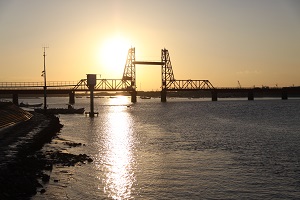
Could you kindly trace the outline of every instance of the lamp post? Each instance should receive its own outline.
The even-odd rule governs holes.
[[[47,107],[47,94],[46,89],[47,91],[46,78],[46,64],[45,59],[46,55],[45,53],[45,49],[49,47],[43,47],[44,51],[43,55],[44,59],[44,70],[42,75],[44,78],[44,110],[46,113]]]

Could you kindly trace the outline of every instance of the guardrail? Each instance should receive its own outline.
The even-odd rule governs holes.
[[[43,89],[44,85],[44,82],[0,82],[0,89],[5,90],[16,90],[20,89],[24,90],[28,89],[32,90],[33,89]],[[65,89],[66,87],[69,89],[73,88],[77,85],[78,81],[48,81],[47,83],[47,87],[51,87],[51,89],[56,89],[54,88],[60,89],[64,87]]]
[[[256,90],[265,90],[272,89],[270,90],[283,89],[280,87],[214,87],[214,89],[219,90],[217,89],[222,90],[251,90],[249,89]]]

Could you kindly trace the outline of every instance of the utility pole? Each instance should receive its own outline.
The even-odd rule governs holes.
[[[44,51],[43,55],[44,59],[44,71],[41,73],[43,73],[42,75],[44,78],[44,110],[46,114],[47,106],[47,94],[46,89],[47,91],[46,76],[46,59],[45,61],[46,56],[45,52],[46,48],[50,48],[48,47],[42,47]]]

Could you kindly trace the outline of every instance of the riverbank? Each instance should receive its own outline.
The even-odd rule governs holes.
[[[31,118],[25,121],[21,121],[14,125],[0,129],[0,199],[29,199],[38,192],[42,193],[46,192],[44,185],[48,183],[53,165],[60,164],[60,165],[71,166],[78,162],[92,162],[92,160],[85,154],[76,155],[63,153],[55,150],[48,152],[42,149],[45,144],[51,142],[53,138],[58,136],[57,135],[63,126],[59,121],[59,118],[53,115],[46,115],[32,112]],[[20,111],[20,116],[23,114]]]
[[[32,117],[28,120],[17,124],[13,126],[6,128],[0,132],[1,137],[0,148],[1,153],[0,164],[0,199],[28,199],[37,192],[37,188],[43,188],[38,179],[45,177],[42,171],[49,167],[49,163],[46,158],[46,157],[40,150],[45,143],[49,143],[56,135],[63,126],[59,123],[59,119],[53,115],[43,115],[34,113]]]

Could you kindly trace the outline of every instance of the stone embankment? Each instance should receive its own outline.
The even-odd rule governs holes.
[[[26,121],[30,119],[33,115],[30,113],[22,109],[15,105],[10,102],[0,102],[0,129],[6,127],[16,124],[20,122]]]
[[[92,162],[88,155],[76,155],[70,154],[66,155],[58,151],[50,152],[45,152],[41,150],[45,143],[50,143],[53,138],[57,136],[62,127],[57,117],[53,115],[46,115],[38,113],[31,113],[23,110],[11,103],[0,103],[0,179],[0,200],[11,199],[29,199],[38,192],[42,193],[46,192],[42,185],[45,184],[49,181],[50,177],[45,171],[51,172],[53,165],[60,164],[67,166],[72,166],[78,162]]]

